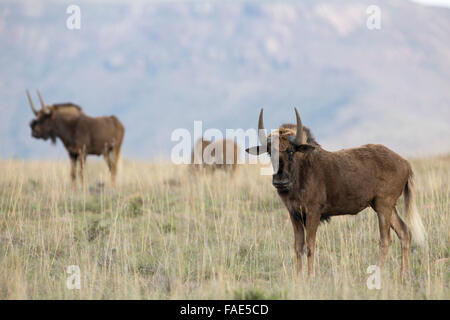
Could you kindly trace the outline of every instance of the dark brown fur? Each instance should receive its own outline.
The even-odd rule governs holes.
[[[391,241],[390,227],[396,232],[402,243],[402,273],[407,270],[409,261],[409,251],[411,238],[409,229],[399,216],[395,208],[398,198],[405,192],[406,216],[412,224],[413,235],[417,236],[419,241],[423,235],[420,219],[414,209],[412,185],[413,173],[409,162],[383,145],[368,144],[360,147],[333,152],[326,151],[317,144],[295,144],[289,137],[296,137],[296,126],[292,127],[281,126],[273,135],[279,135],[279,145],[275,153],[279,155],[278,171],[273,174],[272,183],[277,189],[279,195],[289,212],[293,226],[295,238],[294,246],[297,258],[297,269],[300,274],[302,267],[301,257],[306,244],[306,252],[308,259],[308,273],[312,275],[313,269],[316,231],[321,220],[328,220],[331,216],[344,215],[354,215],[371,206],[378,214],[381,235],[379,265],[383,265]],[[255,154],[263,153],[258,146],[245,150],[250,153]]]
[[[103,155],[111,173],[112,182],[114,185],[116,176],[119,157],[124,134],[124,127],[117,117],[113,116],[105,117],[91,117],[83,113],[82,109],[77,105],[71,103],[57,104],[42,107],[37,113],[35,119],[31,121],[32,137],[46,140],[50,138],[54,144],[57,137],[61,140],[69,154],[71,161],[71,176],[73,187],[76,187],[76,167],[77,161],[80,165],[80,177],[83,183],[84,177],[84,167],[87,155]]]

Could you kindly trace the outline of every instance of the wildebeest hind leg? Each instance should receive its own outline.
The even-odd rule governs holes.
[[[380,232],[380,250],[379,254],[378,265],[380,268],[383,267],[387,254],[391,241],[390,231],[391,223],[391,218],[393,211],[394,205],[389,204],[382,200],[376,200],[374,208],[378,215],[379,224]]]
[[[77,155],[75,154],[70,154],[71,168],[71,178],[72,188],[75,189],[76,189],[76,171]]]
[[[400,240],[401,241],[402,255],[401,271],[402,277],[404,277],[409,268],[409,257],[410,251],[411,237],[408,229],[406,225],[399,216],[395,207],[391,219],[391,226],[396,233]]]
[[[117,152],[114,151],[116,150],[112,150],[110,151],[104,155],[105,160],[108,166],[109,170],[111,174],[111,182],[113,186],[115,185],[115,181],[117,172],[118,156]]]
[[[86,187],[85,186],[84,181],[85,183],[85,171],[86,157],[87,157],[85,153],[83,152],[79,155],[78,159],[80,166],[80,172],[79,170],[81,185],[82,183],[82,188]]]

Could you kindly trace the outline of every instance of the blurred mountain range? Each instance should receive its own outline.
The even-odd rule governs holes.
[[[450,152],[450,9],[424,6],[404,0],[392,1],[268,1],[173,1],[166,2],[125,1],[78,1],[81,11],[81,30],[66,29],[67,9],[71,1],[1,1],[0,6],[0,138],[0,157],[50,158],[66,156],[61,143],[54,147],[50,143],[32,139],[28,125],[32,117],[25,93],[26,88],[31,89],[36,102],[35,89],[39,89],[47,103],[72,102],[80,105],[89,116],[116,114],[125,124],[124,158],[150,158],[161,155],[167,156],[175,143],[170,140],[171,132],[178,127],[193,130],[193,120],[203,120],[203,128],[255,128],[260,107],[264,107],[266,128],[274,128],[285,122],[294,122],[294,105],[300,110],[304,124],[310,127],[324,148],[334,150],[369,143],[382,143],[404,155],[416,156]],[[369,30],[366,25],[368,5],[377,5],[381,11],[381,30]]]

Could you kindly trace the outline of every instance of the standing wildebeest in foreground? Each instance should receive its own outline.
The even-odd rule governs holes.
[[[212,172],[217,169],[221,169],[230,170],[233,175],[236,170],[239,158],[240,149],[236,142],[232,140],[219,140],[213,142],[206,140],[203,137],[198,139],[198,140],[191,155],[191,161],[192,169],[199,170],[203,168]]]
[[[380,230],[380,251],[378,265],[383,266],[391,241],[390,228],[394,230],[401,241],[402,251],[402,276],[408,268],[411,237],[409,229],[411,227],[412,235],[419,243],[423,242],[425,235],[420,217],[415,208],[413,180],[413,173],[409,162],[384,146],[370,144],[355,148],[332,152],[326,151],[319,146],[307,143],[307,137],[297,109],[295,109],[297,120],[296,130],[282,126],[267,138],[264,130],[263,119],[263,110],[261,110],[258,126],[260,146],[250,148],[245,151],[251,154],[257,155],[269,152],[273,163],[278,158],[278,170],[273,175],[272,183],[288,210],[293,225],[295,240],[294,245],[296,254],[298,274],[302,269],[301,256],[304,250],[306,230],[306,252],[308,259],[308,275],[313,274],[314,255],[316,232],[320,222],[336,215],[354,215],[370,206],[377,212]],[[409,227],[402,221],[396,210],[396,201],[404,193],[407,220]]]
[[[86,115],[79,106],[71,103],[65,103],[49,105],[45,104],[39,92],[37,92],[41,103],[41,108],[38,112],[34,106],[31,97],[27,89],[27,95],[32,111],[37,117],[31,121],[30,126],[32,130],[32,137],[46,140],[50,138],[54,144],[57,137],[60,138],[69,154],[71,161],[71,172],[72,186],[76,188],[76,165],[79,161],[81,182],[84,183],[84,167],[87,155],[91,154],[96,155],[103,155],[111,173],[112,184],[114,185],[116,176],[121,146],[124,134],[124,128],[122,124],[115,116],[103,117],[91,117]]]

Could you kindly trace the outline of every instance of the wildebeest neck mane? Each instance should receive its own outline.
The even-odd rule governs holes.
[[[307,143],[316,146],[320,146],[316,140],[314,136],[309,128],[305,126],[303,126],[303,130],[306,135],[307,139]],[[291,129],[293,130],[293,134],[295,135],[296,125],[294,124],[289,123],[285,123],[280,126],[280,128],[284,128]]]
[[[79,110],[80,111],[82,111],[82,108],[79,106],[75,104],[68,102],[67,103],[63,103],[53,104],[53,107],[56,109],[62,108],[66,108],[73,107]]]

